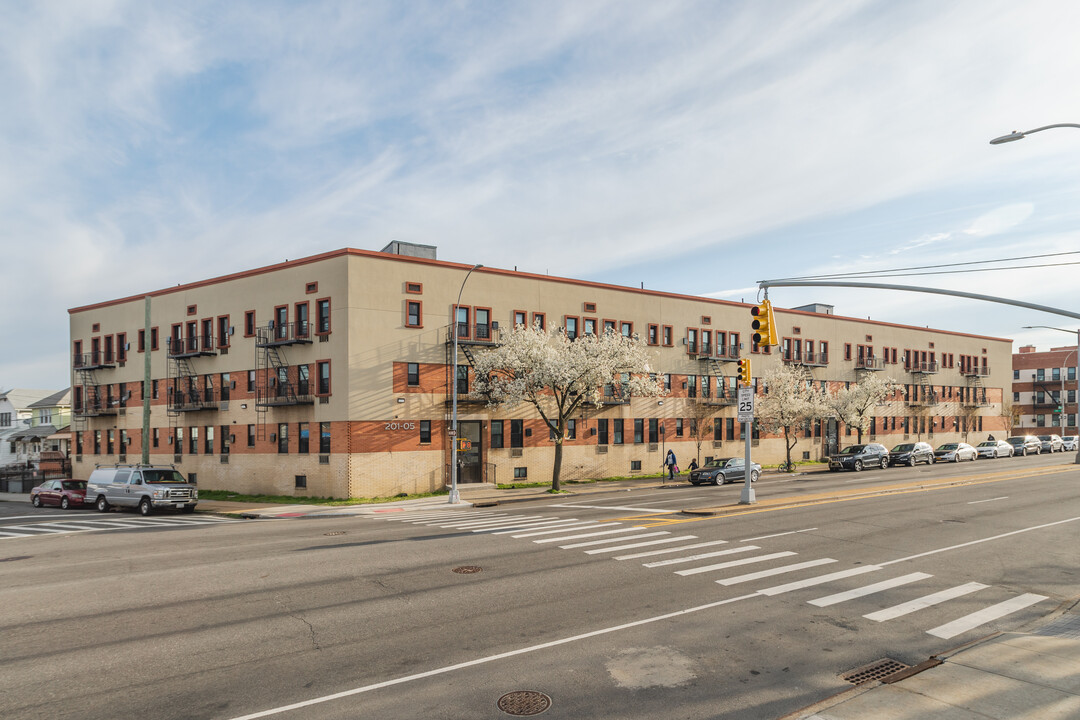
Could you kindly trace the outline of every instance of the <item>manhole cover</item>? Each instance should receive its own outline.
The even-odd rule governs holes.
[[[506,694],[499,698],[497,705],[499,709],[508,714],[516,716],[529,716],[541,714],[551,706],[551,698],[544,693],[533,691],[515,691]]]
[[[330,532],[324,533],[325,536],[337,536],[346,534],[346,531],[334,531]]]
[[[481,572],[482,568],[478,566],[461,566],[459,567],[453,568],[452,572],[460,574],[470,574],[477,573]]]
[[[910,666],[892,659],[886,658],[848,672],[842,676],[844,680],[854,685],[859,685],[874,680],[881,680]]]

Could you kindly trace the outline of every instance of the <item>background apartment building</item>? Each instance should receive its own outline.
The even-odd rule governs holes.
[[[1013,434],[1045,434],[1078,435],[1077,377],[1076,346],[1059,347],[1039,353],[1034,346],[1022,346],[1013,357],[1013,372],[1011,420]]]
[[[175,463],[207,488],[279,494],[366,497],[430,491],[449,483],[449,429],[451,391],[458,390],[460,435],[472,443],[461,455],[461,483],[550,479],[554,445],[543,422],[531,407],[491,408],[471,391],[471,362],[517,323],[557,327],[572,335],[611,330],[643,339],[670,393],[664,398],[626,397],[613,379],[602,408],[589,408],[575,418],[564,446],[563,479],[656,472],[670,448],[684,466],[690,458],[741,454],[743,446],[734,401],[738,357],[751,356],[755,377],[775,362],[795,365],[812,381],[831,391],[873,372],[893,377],[903,388],[872,420],[868,437],[889,445],[907,439],[977,441],[1009,432],[1001,403],[1012,352],[1009,340],[836,316],[827,305],[776,311],[780,347],[752,347],[748,304],[489,268],[478,269],[461,288],[470,266],[436,260],[434,248],[394,243],[382,252],[348,249],[69,310],[73,359],[74,477],[85,478],[96,464],[137,461],[146,442],[154,462]],[[853,430],[824,417],[801,427],[793,458],[817,459],[856,440]],[[784,460],[783,441],[753,431],[754,460],[767,464]],[[142,437],[142,397],[151,397],[151,432]],[[458,369],[451,368],[454,333],[461,345]],[[150,353],[151,381],[143,385],[145,353]],[[149,332],[144,329],[147,300],[151,319]]]

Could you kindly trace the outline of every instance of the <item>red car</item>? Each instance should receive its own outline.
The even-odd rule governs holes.
[[[86,481],[80,480],[49,480],[31,490],[31,502],[36,508],[48,505],[59,506],[64,509],[74,506],[83,506],[85,502]]]

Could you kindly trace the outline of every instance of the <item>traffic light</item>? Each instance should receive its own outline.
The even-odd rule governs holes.
[[[738,362],[739,378],[744,387],[751,387],[751,362],[749,358],[741,358]]]
[[[751,314],[755,318],[750,325],[754,331],[752,338],[755,343],[761,346],[779,345],[777,336],[773,310],[770,301],[766,299],[760,304],[751,308]]]

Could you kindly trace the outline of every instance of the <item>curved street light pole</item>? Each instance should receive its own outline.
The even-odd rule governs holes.
[[[451,447],[451,488],[448,500],[448,504],[456,504],[460,502],[460,495],[457,487],[458,477],[458,439],[457,435],[458,425],[457,400],[458,366],[458,329],[457,314],[464,286],[472,272],[484,266],[476,263],[467,273],[461,285],[457,300],[452,310],[452,316],[450,326],[453,337],[452,401],[452,420],[449,434]]]
[[[1059,123],[1045,126],[1026,131],[1017,131],[992,139],[989,144],[995,145],[1006,143],[1022,139],[1028,135],[1048,129],[1059,128],[1075,128],[1080,129],[1080,124],[1070,123]],[[1078,382],[1080,380],[1080,330],[1077,330],[1077,371]],[[1077,454],[1073,464],[1080,464],[1080,440],[1078,439]],[[1058,328],[1049,328],[1049,326],[1026,326],[1030,327],[1044,327],[1069,333],[1073,333],[1075,331]],[[1078,403],[1080,403],[1080,384],[1078,384]],[[1062,396],[1062,409],[1064,409],[1065,396]],[[1080,404],[1078,404],[1078,415],[1080,415]]]

